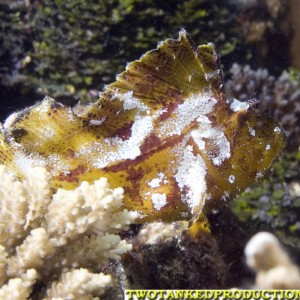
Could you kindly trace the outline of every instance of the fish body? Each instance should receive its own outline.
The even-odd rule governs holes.
[[[9,117],[2,127],[0,141],[0,163],[9,167],[21,177],[26,176],[27,171],[35,165],[45,166],[53,177],[53,187],[73,189],[83,181],[91,182],[103,176],[107,178],[113,188],[121,186],[125,189],[124,208],[141,212],[143,221],[160,219],[170,221],[194,218],[203,212],[222,207],[229,200],[241,193],[254,182],[261,182],[284,146],[284,133],[272,119],[266,116],[257,116],[249,103],[226,99],[223,79],[214,45],[210,44],[194,47],[187,33],[182,30],[178,39],[168,39],[160,44],[156,49],[148,52],[138,60],[129,64],[124,72],[118,75],[115,82],[107,86],[97,102],[77,111],[60,104],[48,97],[41,102]]]

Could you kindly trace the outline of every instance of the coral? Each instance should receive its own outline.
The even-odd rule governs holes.
[[[81,299],[85,300],[94,299],[99,299],[98,297],[96,298],[92,295],[101,295],[104,291],[105,287],[111,283],[111,277],[101,274],[93,274],[89,273],[86,269],[78,269],[62,274],[58,282],[52,283],[51,287],[47,291],[47,296],[51,299],[55,298],[64,299]]]
[[[0,244],[4,246],[10,253],[17,242],[23,237],[24,231],[24,226],[26,222],[26,217],[28,210],[26,200],[26,192],[24,187],[21,182],[19,182],[13,174],[9,174],[5,166],[1,165],[0,168],[0,174],[1,178],[0,185],[0,193],[1,209],[0,220],[1,218],[0,227]],[[9,200],[14,198],[14,201]]]
[[[105,88],[97,102],[75,111],[47,97],[41,102],[9,117],[4,123],[2,131],[0,162],[13,170],[21,177],[25,175],[28,169],[35,165],[45,166],[53,177],[53,187],[72,189],[84,181],[92,182],[96,178],[107,177],[113,188],[121,186],[127,191],[124,197],[124,207],[131,210],[138,210],[143,216],[143,221],[161,219],[165,221],[188,219],[221,207],[229,200],[239,194],[254,182],[261,182],[284,145],[284,133],[271,118],[258,116],[249,103],[226,99],[224,84],[216,51],[213,44],[201,45],[196,48],[185,31],[181,29],[178,39],[168,39],[158,45],[157,49],[148,52],[138,60],[128,64],[125,71],[117,76],[117,80]],[[85,183],[80,185],[76,195],[68,205],[78,207],[73,216],[66,217],[63,211],[49,218],[49,232],[58,230],[62,239],[68,239],[68,233],[73,234],[73,229],[85,231],[94,214],[86,212],[86,217],[74,222],[77,212],[81,214],[83,200],[81,193],[87,194]],[[48,215],[55,206],[60,207],[60,198],[68,197],[68,191],[58,191],[50,205]],[[60,225],[62,218],[67,220],[64,226]],[[97,208],[93,206],[93,212],[97,213]]]
[[[80,186],[73,190],[58,189],[56,192],[50,188],[52,177],[43,167],[36,167],[28,170],[25,178],[22,182],[4,166],[0,166],[0,199],[1,203],[0,212],[1,239],[0,246],[1,257],[0,266],[1,274],[0,281],[3,286],[0,290],[0,295],[6,295],[14,290],[16,299],[22,295],[30,295],[32,286],[36,280],[47,286],[46,293],[49,297],[56,297],[78,299],[79,295],[88,299],[98,296],[104,291],[104,287],[112,281],[111,277],[103,274],[94,274],[99,267],[108,263],[109,258],[119,259],[122,254],[131,249],[131,245],[121,239],[118,233],[123,230],[139,216],[137,212],[132,212],[122,209],[123,190],[119,188],[112,190],[104,177],[91,184],[83,181]],[[54,280],[60,275],[59,281]]]
[[[20,277],[12,279],[9,280],[7,284],[3,285],[0,289],[0,298],[3,299],[8,299],[21,300],[28,299],[31,293],[33,284],[36,282],[38,276],[37,272],[33,269],[29,269]]]
[[[297,150],[300,145],[300,91],[300,82],[293,76],[293,72],[289,73],[285,71],[277,78],[269,73],[268,70],[260,68],[256,70],[251,69],[250,65],[242,66],[234,63],[230,71],[231,75],[231,79],[226,82],[227,93],[229,97],[231,97],[246,101],[250,97],[254,97],[260,99],[259,108],[261,112],[267,111],[273,115],[275,120],[281,125],[287,136],[287,149],[291,151]]]
[[[16,254],[11,257],[7,258],[7,272],[8,276],[13,277],[20,276],[25,270],[33,268],[37,269],[42,267],[46,257],[52,257],[55,251],[56,243],[54,238],[50,239],[48,234],[44,228],[35,228],[30,231],[30,235],[25,239],[21,245],[15,248]]]
[[[257,272],[255,284],[257,288],[264,289],[300,289],[300,273],[299,269],[291,260],[280,244],[278,240],[273,234],[266,232],[260,232],[253,236],[245,247],[245,253],[247,264]]]

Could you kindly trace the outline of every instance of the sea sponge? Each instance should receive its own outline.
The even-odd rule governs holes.
[[[245,248],[245,254],[247,263],[251,268],[257,272],[255,284],[257,288],[264,289],[300,289],[300,274],[298,266],[295,265],[280,244],[277,238],[273,234],[266,232],[260,232],[250,239]]]
[[[131,245],[119,237],[118,232],[125,229],[140,215],[136,212],[122,209],[123,189],[119,188],[112,190],[104,177],[91,184],[83,181],[80,186],[73,190],[68,190],[59,189],[55,192],[50,188],[52,177],[44,168],[40,167],[29,169],[25,180],[20,180],[4,166],[0,166],[0,226],[1,230],[0,251],[0,282],[3,286],[0,290],[0,295],[8,295],[13,288],[17,300],[18,295],[30,295],[31,287],[37,280],[48,287],[40,296],[68,298],[71,294],[74,300],[79,295],[89,298],[98,296],[104,291],[104,287],[113,281],[109,275],[95,274],[99,267],[107,264],[110,258],[119,259],[122,254],[131,249]],[[80,279],[82,284],[79,288],[73,284]]]

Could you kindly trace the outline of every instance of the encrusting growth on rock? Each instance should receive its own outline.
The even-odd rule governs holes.
[[[257,288],[270,290],[271,289],[300,289],[300,269],[292,261],[280,244],[278,239],[273,234],[266,232],[260,232],[250,239],[245,249],[245,254],[247,263],[253,270],[257,272],[255,284]]]

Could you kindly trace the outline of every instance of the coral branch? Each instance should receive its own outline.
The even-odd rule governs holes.
[[[37,272],[33,269],[28,269],[22,276],[18,278],[10,279],[7,284],[1,287],[0,292],[0,298],[3,299],[8,299],[21,300],[28,299],[29,296],[31,292],[32,287],[35,282],[37,278]]]
[[[86,300],[93,299],[100,299],[94,297],[102,294],[106,286],[111,283],[111,277],[103,274],[91,274],[88,270],[84,269],[78,269],[62,274],[61,278],[56,282],[53,283],[50,288],[47,289],[47,296],[50,297],[45,299],[58,299],[82,299]]]
[[[23,299],[29,296],[33,284],[38,277],[45,284],[49,286],[47,293],[50,298],[93,299],[103,293],[105,286],[111,283],[111,277],[103,274],[92,274],[102,265],[107,264],[110,258],[118,260],[123,253],[131,250],[132,246],[119,236],[118,232],[125,229],[140,215],[135,211],[122,210],[123,188],[110,189],[106,179],[102,178],[91,184],[84,182],[77,188],[73,190],[60,189],[53,194],[52,189],[50,189],[52,177],[44,168],[38,167],[29,170],[25,179],[21,181],[4,167],[0,165],[0,227],[1,231],[0,246],[0,284],[4,286],[0,290],[0,299]],[[53,282],[60,276],[60,281]]]

